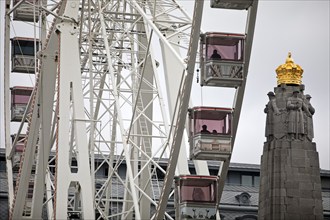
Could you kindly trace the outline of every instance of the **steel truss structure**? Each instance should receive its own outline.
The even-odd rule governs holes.
[[[172,188],[174,174],[189,174],[187,155],[183,137],[195,68],[204,0],[195,0],[194,13],[191,18],[175,0],[63,0],[59,1],[33,0],[10,1],[6,0],[4,68],[4,107],[5,119],[4,124],[9,192],[10,219],[40,219],[46,209],[47,219],[64,219],[78,217],[85,219],[173,219],[166,209],[168,199],[173,195]],[[16,10],[22,10],[22,6],[36,18],[28,19],[38,30],[41,48],[35,54],[36,63],[34,89],[23,118],[17,131],[12,131],[10,119],[10,45],[12,18]],[[245,74],[246,79],[252,43],[257,1],[254,2],[249,11],[246,34],[247,38]],[[237,128],[245,84],[245,80],[240,88],[236,88],[234,130]],[[15,170],[13,160],[20,134],[24,134],[24,148],[20,160],[19,169]],[[206,161],[194,161],[197,173],[201,175],[209,175]],[[230,162],[226,160],[219,172],[219,176],[225,176]],[[100,177],[100,170],[106,167],[107,173]],[[168,160],[167,170],[160,163]],[[13,142],[10,136],[13,132],[17,134]],[[124,175],[119,168],[126,167]],[[159,174],[166,177],[164,181],[160,179]]]

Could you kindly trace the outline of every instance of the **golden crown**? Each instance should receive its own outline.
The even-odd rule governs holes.
[[[291,58],[291,54],[290,51],[286,60],[286,63],[281,65],[277,67],[276,71],[277,75],[277,83],[278,85],[283,84],[291,84],[300,85],[302,82],[302,78],[303,70],[299,65],[294,63],[293,59]]]

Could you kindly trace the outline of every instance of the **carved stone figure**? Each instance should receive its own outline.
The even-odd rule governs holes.
[[[306,113],[305,114],[304,113],[305,117],[306,126],[307,138],[311,142],[314,137],[313,120],[312,115],[314,115],[315,111],[314,107],[312,106],[310,102],[311,96],[308,94],[305,95],[304,103],[306,106],[310,114]]]
[[[267,94],[269,98],[269,102],[267,103],[265,108],[264,111],[267,115],[266,120],[265,137],[266,136],[268,141],[272,140],[274,137],[274,131],[275,123],[274,125],[275,119],[275,115],[279,115],[280,113],[279,109],[277,107],[276,103],[275,94],[272,92],[270,92]]]
[[[298,139],[298,138],[302,140],[304,135],[307,133],[305,129],[305,124],[304,115],[303,111],[305,111],[307,115],[311,115],[310,114],[305,104],[302,99],[298,97],[299,91],[293,91],[293,95],[287,99],[288,120],[288,131],[289,139]]]

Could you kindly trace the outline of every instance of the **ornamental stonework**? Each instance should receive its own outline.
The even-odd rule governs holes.
[[[269,100],[264,110],[267,116],[266,121],[265,135],[268,141],[275,139],[285,139],[290,141],[295,140],[299,140],[303,141],[305,140],[312,141],[314,137],[313,126],[313,115],[315,112],[315,110],[311,103],[311,96],[308,94],[304,94],[304,85],[296,86],[289,86],[282,84],[275,88],[273,92],[267,93]]]

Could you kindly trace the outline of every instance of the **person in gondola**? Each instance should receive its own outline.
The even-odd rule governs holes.
[[[210,71],[211,76],[215,77],[219,77],[220,75],[220,66],[219,68],[218,64],[212,64],[211,67],[211,73]],[[215,48],[213,51],[213,53],[210,57],[211,60],[220,60],[221,58],[221,56]]]
[[[203,201],[205,198],[203,190],[200,188],[194,188],[193,191],[193,196],[192,194],[193,201]]]
[[[203,125],[202,128],[201,133],[208,134],[210,134],[210,131],[207,130],[207,125]]]
[[[219,52],[215,49],[214,48],[213,53],[210,58],[211,59],[221,59],[221,55],[217,53]]]

